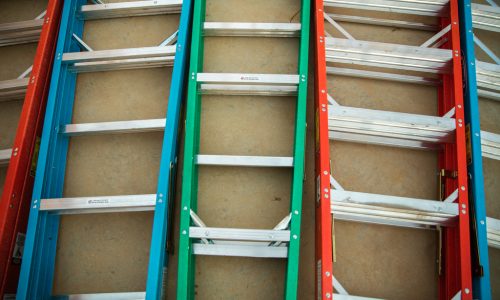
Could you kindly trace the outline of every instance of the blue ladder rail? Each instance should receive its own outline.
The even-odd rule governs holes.
[[[486,210],[481,142],[480,117],[479,113],[478,90],[476,75],[476,60],[474,46],[474,38],[471,0],[460,0],[459,5],[460,21],[461,47],[464,58],[463,66],[464,70],[464,81],[465,119],[467,131],[468,147],[467,155],[468,163],[468,169],[470,182],[469,187],[471,206],[473,210],[471,222],[471,235],[475,234],[475,238],[471,239],[471,251],[473,258],[473,291],[474,299],[482,299],[486,300],[491,299],[490,272],[488,249]]]
[[[69,141],[72,135],[68,133],[67,125],[71,123],[77,74],[75,70],[76,64],[72,65],[63,54],[68,53],[81,53],[80,49],[91,50],[79,39],[82,35],[85,16],[82,11],[82,6],[87,4],[87,0],[68,0],[64,3],[46,111],[30,213],[17,295],[17,299],[36,299],[69,298],[65,295],[60,297],[51,294],[52,290],[55,265],[56,249],[60,217],[58,213],[41,207],[55,202],[49,202],[58,198],[63,202],[63,187]],[[119,293],[109,293],[110,298],[137,297],[149,299],[159,299],[162,294],[164,271],[168,262],[165,252],[170,229],[170,220],[173,197],[174,182],[178,150],[177,143],[179,123],[186,76],[186,64],[189,51],[192,8],[192,0],[176,1],[159,0],[136,2],[154,9],[163,5],[164,9],[158,13],[141,13],[144,15],[173,13],[167,5],[177,4],[176,13],[181,12],[176,46],[164,47],[172,50],[170,63],[166,63],[169,57],[151,57],[160,65],[173,65],[172,77],[166,119],[156,130],[164,130],[162,149],[156,195],[150,195],[149,210],[154,209],[154,217],[147,279],[145,292]],[[137,66],[124,65],[120,69],[137,68]],[[148,68],[149,64],[145,63],[141,68]],[[89,14],[88,19],[97,17]],[[127,16],[125,12],[121,17]]]

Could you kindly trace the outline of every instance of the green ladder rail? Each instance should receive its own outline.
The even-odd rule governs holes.
[[[196,0],[194,6],[191,58],[189,74],[182,190],[182,197],[180,211],[180,229],[177,299],[181,300],[195,298],[194,283],[195,255],[203,255],[278,258],[287,259],[284,298],[289,299],[297,299],[297,294],[301,221],[305,147],[309,33],[310,1],[304,0],[301,4],[301,23],[246,23],[224,22],[205,22],[206,0]],[[199,153],[201,98],[203,94],[220,95],[244,95],[297,96],[296,109],[293,157],[217,155],[206,155]],[[293,171],[289,212],[278,224],[275,228],[269,230],[232,228],[216,228],[206,225],[197,214],[198,180],[198,169],[199,165],[208,166],[289,168]],[[204,36],[277,37],[299,37],[300,41],[297,74],[249,74],[227,73],[203,73]]]

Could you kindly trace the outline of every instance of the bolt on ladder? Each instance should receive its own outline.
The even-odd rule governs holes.
[[[41,133],[43,121],[43,111],[48,88],[50,73],[57,35],[60,14],[62,3],[52,0],[47,3],[47,10],[33,20],[0,24],[0,47],[9,46],[14,46],[27,43],[38,43],[37,49],[33,64],[16,79],[0,81],[0,105],[8,101],[24,100],[12,148],[0,150],[0,167],[7,168],[4,181],[0,204],[0,297],[5,298],[15,294],[17,286],[20,268],[22,245],[24,241],[30,204],[33,181],[33,167],[36,163],[36,156],[38,137]]]
[[[470,178],[472,208],[474,212],[472,223],[473,251],[473,278],[474,296],[480,299],[492,299],[492,293],[490,281],[490,264],[495,264],[490,259],[488,246],[494,249],[500,249],[500,218],[487,217],[483,167],[483,160],[500,160],[500,132],[494,132],[482,131],[480,126],[479,97],[491,102],[500,101],[500,60],[491,49],[476,36],[474,30],[481,30],[498,36],[500,29],[498,22],[500,15],[500,7],[492,0],[487,1],[489,5],[471,3],[470,0],[460,0],[462,51],[464,55],[464,66],[466,77],[466,83],[464,87],[466,114],[465,120],[469,145],[468,154],[468,159]],[[475,54],[475,47],[487,55],[491,62],[478,61]],[[496,199],[488,199],[489,202]]]
[[[164,272],[166,265],[165,249],[168,231],[175,166],[177,159],[177,135],[187,54],[188,34],[190,27],[191,1],[167,0],[123,2],[104,4],[89,4],[84,0],[72,0],[64,2],[50,90],[49,94],[29,219],[17,299],[43,299],[51,297],[53,283],[58,227],[60,215],[69,214],[139,211],[154,211],[153,227],[145,292],[68,295],[63,296],[84,299],[96,297],[103,299],[117,298],[122,299],[157,299],[161,297]],[[163,143],[156,194],[64,198],[63,187],[68,146],[72,139],[97,134],[139,133],[164,130]],[[166,119],[155,119],[71,124],[77,76],[81,73],[173,66],[172,78]],[[84,20],[181,13],[179,29],[158,46],[126,49],[94,50],[81,39]]]
[[[442,230],[442,242],[443,271],[440,281],[440,299],[472,299],[469,246],[469,220],[467,186],[467,173],[465,161],[465,138],[464,115],[461,93],[461,68],[459,43],[458,12],[456,0],[441,0],[432,2],[393,0],[319,0],[315,2],[316,60],[316,105],[319,142],[316,148],[317,201],[316,260],[318,268],[317,287],[318,298],[330,299],[335,289],[334,299],[351,299],[347,292],[333,276],[332,267],[332,231],[333,219],[404,227]],[[329,140],[418,149],[438,150],[440,154],[440,199],[432,200],[347,191],[329,173]],[[437,86],[440,92],[438,107],[440,116],[431,116],[352,107],[340,105],[327,92],[327,75],[354,77]],[[437,31],[435,35],[419,46],[414,46],[357,40],[337,22],[353,23]],[[356,11],[408,14],[439,18],[439,25],[418,22],[360,16],[356,15]],[[336,14],[327,12],[323,8],[352,8],[352,14]],[[345,37],[339,38],[332,37],[325,29],[325,20]],[[424,75],[414,75],[410,72],[417,72]],[[377,71],[365,69],[374,67]]]
[[[304,167],[308,48],[310,1],[303,0],[301,6],[301,23],[255,23],[205,22],[206,0],[196,0],[194,9],[191,60],[189,75],[183,177],[183,187],[180,214],[180,230],[177,299],[181,300],[194,298],[194,273],[195,255],[204,255],[273,258],[287,259],[285,299],[296,299],[297,288],[300,236],[301,209]],[[296,110],[293,157],[217,155],[199,154],[200,125],[200,115],[202,95],[239,95],[296,96],[297,102]],[[209,166],[283,168],[290,168],[293,172],[289,213],[275,228],[269,230],[232,228],[215,228],[205,224],[197,214],[198,182],[199,166]],[[298,63],[298,74],[257,74],[203,73],[204,36],[277,37],[299,37],[300,41]]]

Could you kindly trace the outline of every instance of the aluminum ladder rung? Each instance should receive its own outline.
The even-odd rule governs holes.
[[[459,213],[459,208],[457,203],[402,197],[339,190],[331,189],[331,210],[336,219],[360,222],[372,223],[396,226],[418,228],[428,228],[431,226],[450,226]]]
[[[472,23],[474,28],[482,29],[487,31],[500,32],[500,7],[494,7],[494,6],[472,3]]]
[[[124,2],[100,4],[84,5],[80,8],[79,15],[86,20],[110,18],[142,16],[164,14],[176,14],[180,13],[182,5],[182,0],[156,0],[154,1],[142,1]]]
[[[328,125],[330,137],[336,140],[403,147],[427,149],[434,149],[443,143],[452,143],[455,129],[455,119],[451,118],[440,117],[394,112],[368,109],[333,105],[329,105],[328,113],[329,117]]]
[[[193,243],[193,254],[197,255],[220,256],[246,257],[265,258],[288,258],[288,247],[280,246],[276,247],[272,246],[260,245],[239,245],[217,244],[209,244]]]
[[[250,229],[228,228],[200,227],[191,226],[189,232],[190,239],[191,238],[215,240],[236,241],[272,242],[288,242],[290,239],[290,230],[272,230]]]
[[[481,131],[481,145],[482,155],[485,157],[492,158],[490,159],[500,160],[500,134],[497,134],[485,131]]]
[[[263,156],[247,156],[225,155],[196,155],[195,163],[199,165],[222,166],[229,166],[252,167],[293,167],[293,157],[285,157]]]
[[[492,247],[493,248],[500,249],[500,220],[495,218],[487,217],[486,224],[487,222],[487,232],[488,246]]]
[[[18,79],[0,81],[0,102],[4,101],[13,100],[17,100],[24,99],[29,81],[29,78],[22,78]]]
[[[10,158],[12,154],[12,149],[2,149],[4,150],[0,150],[0,166],[4,166],[9,164]]]
[[[231,22],[204,22],[203,28],[205,36],[236,36],[259,37],[296,37],[300,36],[301,24],[299,23],[253,23]]]
[[[297,95],[297,86],[287,86],[265,85],[245,85],[223,84],[201,84],[199,88],[199,93],[207,95],[251,95],[274,96],[292,96]]]
[[[103,50],[79,52],[64,53],[62,57],[63,62],[70,65],[69,70],[77,72],[90,72],[110,70],[143,68],[167,66],[172,66],[175,56],[176,46],[160,46],[156,47],[149,47],[122,49]]]
[[[367,17],[350,15],[346,15],[334,14],[328,13],[328,16],[336,21],[364,24],[382,26],[386,26],[400,28],[404,28],[420,30],[433,31],[438,31],[439,27],[436,25],[417,22],[405,21],[396,20],[388,19],[383,19]]]
[[[324,0],[324,6],[326,7],[347,8],[363,10],[367,10],[387,12],[406,14],[430,16],[436,17],[449,15],[447,11],[449,0],[419,1],[413,0]]]
[[[476,78],[478,93],[478,95],[489,99],[494,100],[500,101],[500,65],[478,61],[476,61]]]
[[[69,300],[142,300],[146,298],[146,292],[122,292],[120,293],[106,293],[84,294],[73,294],[61,296],[56,296],[56,300],[61,298]]]
[[[391,81],[425,85],[438,86],[441,84],[441,80],[433,78],[427,78],[422,76],[408,75],[388,73],[385,72],[371,71],[356,69],[333,67],[326,67],[327,75],[335,75],[352,77],[373,79]]]
[[[415,71],[436,74],[450,73],[452,55],[452,51],[448,49],[441,49],[376,42],[363,41],[326,37],[326,59],[327,63],[340,63],[394,69],[398,70]]]
[[[39,39],[44,19],[35,19],[31,20],[15,22],[0,24],[0,46],[8,46],[26,43],[30,43],[37,42]]]
[[[117,212],[140,211],[150,211],[155,209],[156,194],[144,194],[142,195],[103,196],[91,197],[52,198],[48,199],[41,199],[40,204],[40,210],[52,212],[60,214],[77,214],[100,213]],[[37,205],[35,201],[33,205]]]
[[[87,135],[106,134],[129,133],[139,132],[162,131],[165,127],[166,119],[148,119],[146,120],[116,121],[110,122],[83,123],[79,124],[68,124],[63,126],[62,134],[69,136],[78,136]]]

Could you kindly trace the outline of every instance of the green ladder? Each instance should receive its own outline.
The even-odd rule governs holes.
[[[206,255],[269,258],[279,258],[287,260],[284,295],[286,299],[296,299],[297,295],[302,201],[304,170],[308,60],[310,9],[310,1],[303,0],[301,4],[301,23],[246,23],[224,22],[205,22],[206,0],[196,0],[194,8],[193,27],[189,76],[182,190],[182,198],[180,210],[180,232],[177,299],[194,299],[195,263],[195,255]],[[293,96],[297,98],[295,123],[293,157],[217,155],[208,155],[199,153],[200,134],[200,116],[202,95],[242,95]],[[273,229],[265,230],[260,229],[218,228],[207,226],[197,214],[198,182],[198,166],[256,167],[273,168],[289,168],[293,171],[291,189],[289,212]],[[204,36],[267,37],[300,38],[297,74],[249,74],[227,73],[203,73]]]

